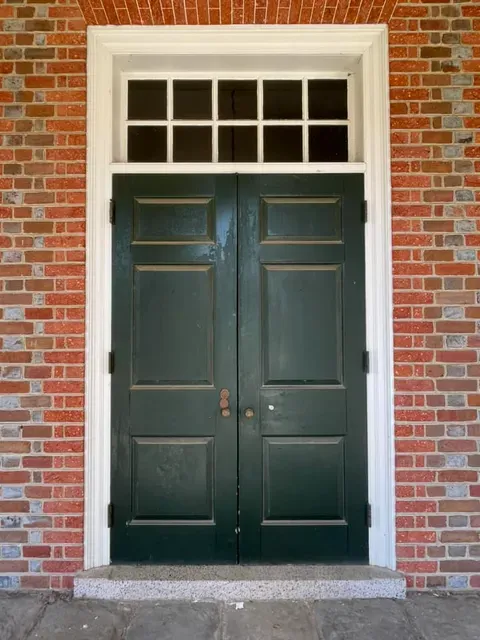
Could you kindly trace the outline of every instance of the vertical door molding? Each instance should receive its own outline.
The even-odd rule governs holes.
[[[111,195],[111,177],[109,167],[112,156],[112,110],[107,107],[112,101],[113,71],[113,57],[96,33],[89,32],[87,58],[87,176],[86,255],[86,392],[85,419],[85,482],[84,567],[89,568],[108,564],[110,556],[107,510],[110,499],[110,377],[108,371],[108,357],[111,341],[111,230],[109,220],[109,202]]]
[[[368,220],[365,231],[366,260],[367,347],[370,352],[370,373],[367,378],[368,450],[368,469],[369,497],[372,513],[372,525],[369,538],[370,554],[370,564],[396,569],[395,548],[394,445],[393,408],[393,327],[391,240],[391,192],[390,169],[388,54],[388,33],[386,29],[377,36],[363,56],[364,102],[364,158],[366,165],[365,190],[368,207]]]
[[[222,61],[240,56],[258,57],[259,69],[264,55],[299,55],[311,57],[311,65],[322,56],[335,57],[354,56],[360,61],[363,83],[363,113],[355,121],[363,130],[364,167],[361,162],[347,166],[324,165],[321,172],[365,171],[365,185],[369,208],[369,220],[366,226],[366,276],[367,346],[371,354],[371,370],[367,385],[369,497],[372,508],[372,527],[369,535],[371,564],[395,569],[393,403],[392,398],[393,369],[390,196],[388,105],[388,66],[387,27],[383,25],[294,25],[288,26],[245,25],[209,27],[156,26],[88,27],[87,85],[87,239],[86,398],[85,451],[86,455],[85,504],[85,569],[110,563],[110,551],[107,509],[110,499],[110,383],[108,372],[108,356],[111,338],[111,230],[108,217],[112,172],[155,172],[155,166],[113,165],[113,78],[116,56],[145,56],[151,66],[154,56],[181,54],[183,63],[190,57],[193,69],[200,54],[205,54]],[[249,172],[275,173],[268,164],[248,166]],[[178,173],[198,172],[197,165],[182,165]]]

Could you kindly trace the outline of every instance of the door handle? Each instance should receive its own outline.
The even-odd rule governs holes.
[[[244,413],[244,414],[247,419],[251,419],[255,414],[253,409],[251,408],[247,408]]]
[[[221,415],[226,418],[230,417],[231,413],[230,411],[229,400],[230,393],[228,389],[221,389],[220,394],[220,399],[219,404],[221,411]]]

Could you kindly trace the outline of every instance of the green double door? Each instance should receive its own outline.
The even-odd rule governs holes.
[[[126,175],[114,177],[113,277],[112,470],[112,506],[111,553],[113,562],[180,563],[367,562],[366,383],[364,367],[365,321],[363,178],[357,175]]]

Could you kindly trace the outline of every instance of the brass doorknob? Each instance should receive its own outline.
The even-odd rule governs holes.
[[[244,413],[245,417],[248,419],[252,418],[254,415],[254,410],[251,408],[247,408]]]

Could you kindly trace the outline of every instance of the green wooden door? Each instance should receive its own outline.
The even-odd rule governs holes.
[[[112,502],[114,506],[111,559],[115,562],[211,563],[367,561],[366,494],[366,417],[363,354],[365,346],[363,183],[361,176],[280,176],[119,176],[114,179],[115,212],[113,276],[113,345],[116,366],[112,378]]]
[[[337,176],[239,176],[239,412],[240,562],[367,561],[366,494],[366,392],[363,365],[365,340],[364,230],[362,221],[363,177],[355,175]],[[254,410],[253,418],[244,415],[247,408]]]
[[[229,563],[237,560],[237,341],[236,242],[236,176],[114,176],[113,193],[116,209],[113,237],[113,349],[115,361],[112,379],[112,501],[114,514],[111,541],[113,561],[204,563]],[[220,402],[228,405],[229,416],[222,416]]]

